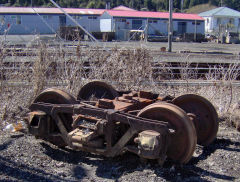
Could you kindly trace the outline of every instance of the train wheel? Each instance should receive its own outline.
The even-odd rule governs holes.
[[[74,104],[76,103],[76,99],[74,97],[67,93],[61,90],[53,88],[49,88],[40,93],[33,102],[34,103],[41,102],[55,104]],[[50,130],[51,135],[46,138],[43,138],[50,142],[58,146],[65,146],[66,144],[63,140],[61,136],[59,135],[59,131],[57,126],[53,119],[52,118],[49,120],[50,124],[51,132]],[[71,114],[65,114],[67,113],[59,115],[61,118],[65,127],[66,127],[67,131],[71,131],[72,127],[72,125],[71,127],[73,121],[72,116]]]
[[[168,147],[167,154],[168,157],[173,160],[180,163],[187,163],[191,158],[196,146],[197,138],[195,128],[192,122],[184,111],[180,108],[172,104],[167,103],[163,102],[158,102],[160,103],[155,103],[148,106],[142,109],[138,114],[138,116],[145,118],[162,121],[170,123],[169,124],[169,126],[172,131],[170,137],[171,135],[171,141]]]
[[[83,86],[80,90],[77,97],[78,100],[82,100],[81,99],[90,101],[93,100],[95,101],[102,98],[111,99],[113,99],[119,95],[117,91],[110,85],[107,84],[107,83],[100,81],[92,81]]]
[[[216,137],[218,129],[219,124],[218,121],[218,116],[216,111],[213,105],[206,99],[198,95],[192,94],[187,94],[178,97],[173,100],[173,104],[174,104],[181,108],[187,113],[192,113],[196,116],[194,120],[195,127],[196,127],[197,134],[198,140],[197,138],[198,144],[205,146],[206,146],[213,142],[213,141]]]

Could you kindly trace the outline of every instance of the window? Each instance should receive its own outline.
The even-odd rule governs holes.
[[[209,18],[207,18],[207,24],[209,24]]]
[[[42,19],[48,19],[48,16],[46,15],[41,16],[44,18]]]
[[[43,15],[43,17],[42,15],[43,19],[51,19],[52,17],[52,15]]]
[[[20,25],[21,23],[21,16],[17,15],[19,16],[16,16],[16,24]]]
[[[126,19],[122,18],[118,18],[117,20],[116,18],[116,22],[126,22]]]
[[[135,30],[142,29],[142,20],[132,20],[132,29]]]
[[[150,20],[147,22],[152,23],[158,23],[158,21],[156,20]]]
[[[15,23],[19,25],[20,23],[21,25],[22,19],[21,21],[21,16],[19,15],[12,15],[11,18],[12,19],[17,22]]]
[[[82,17],[77,15],[73,16],[72,16],[75,20],[79,20],[83,18]],[[89,17],[89,19],[90,19],[90,18]]]
[[[200,22],[196,22],[197,25],[200,25]],[[191,23],[193,24],[191,25],[195,25],[195,21]]]
[[[97,19],[97,17],[95,16],[89,16],[88,19]]]
[[[221,18],[217,18],[217,25],[221,24]]]
[[[77,20],[78,18],[78,16],[73,16],[72,15],[73,19]]]

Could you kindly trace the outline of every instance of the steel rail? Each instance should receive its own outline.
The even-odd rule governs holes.
[[[149,54],[151,58],[152,57],[154,61],[158,62],[159,59],[164,58],[170,58],[173,60],[170,62],[178,62],[179,60],[178,58],[187,58],[187,61],[191,62],[191,59],[199,59],[197,58],[206,59],[212,59],[214,60],[210,61],[214,63],[218,61],[218,59],[226,61],[227,63],[230,62],[235,63],[239,62],[240,58],[240,55],[236,54],[230,54],[210,53],[195,52],[185,53],[181,53],[173,52],[171,53],[161,52],[153,50],[149,50]],[[3,55],[8,56],[23,56],[21,57],[30,56],[39,56],[38,52],[39,52],[37,48],[2,48],[0,51]],[[67,47],[64,49],[64,53],[66,56],[69,55],[76,55],[76,46],[72,47]],[[101,49],[96,49],[92,48],[89,50],[81,50],[82,54],[86,53],[90,51],[101,52],[111,52],[112,50],[107,48]],[[53,49],[48,49],[48,54],[51,55],[56,55],[62,52],[60,52]],[[132,49],[130,49],[121,49],[121,51],[128,51]],[[199,62],[210,62],[208,61],[201,60]],[[198,62],[198,61],[194,60],[193,62]]]
[[[141,82],[142,85],[149,85],[154,84],[158,86],[228,86],[239,87],[240,85],[240,81],[222,80],[164,80],[160,81],[152,82],[145,81],[147,82]],[[28,87],[29,86],[33,86],[34,83],[28,82],[23,82],[25,81],[20,82],[8,81],[0,81],[0,86],[16,87],[20,86],[24,86]],[[50,81],[46,83],[46,86],[66,86],[68,85],[68,81],[60,81],[62,82],[54,81]],[[113,81],[112,85],[118,85],[118,83],[114,82]]]

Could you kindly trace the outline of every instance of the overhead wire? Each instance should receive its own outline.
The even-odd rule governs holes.
[[[49,0],[61,11],[63,12],[61,13],[63,13],[73,22],[85,32],[91,39],[92,40],[96,42],[98,42],[98,40],[90,33],[83,27],[73,18],[62,8],[55,2],[53,0]]]
[[[44,20],[44,18],[32,7],[33,10],[45,24],[53,33],[55,33],[60,40],[63,41],[63,40],[55,30],[48,24],[46,20]]]
[[[39,13],[32,7],[31,7],[33,11],[37,14],[44,23],[52,32],[56,34],[61,41],[63,41],[63,40],[58,34],[47,22],[48,21],[45,21]],[[9,31],[11,27],[12,26],[8,27],[7,31],[5,31],[4,35],[5,39],[4,37],[5,41],[6,41],[6,36]],[[21,35],[17,35],[18,37],[22,39]],[[33,38],[30,42],[34,40],[36,38]]]

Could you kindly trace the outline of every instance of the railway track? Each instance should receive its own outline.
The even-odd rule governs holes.
[[[239,87],[240,85],[240,81],[229,81],[211,80],[161,80],[163,81],[158,81],[153,83],[159,86],[224,86]],[[24,87],[28,87],[33,86],[33,83],[29,82],[22,81],[2,81],[1,83],[0,81],[0,86],[15,87],[23,86]],[[61,86],[66,86],[68,85],[68,81],[59,81],[61,82],[55,81],[50,81],[46,83],[47,88],[48,87]],[[145,85],[149,85],[149,82],[143,82],[140,84]],[[113,82],[112,85],[118,85],[118,83]]]
[[[185,51],[176,53],[171,53],[161,52],[154,50],[148,52],[153,58],[152,66],[153,72],[153,77],[161,79],[182,79],[186,75],[190,76],[190,78],[198,79],[199,78],[208,79],[208,74],[214,74],[216,78],[221,79],[226,73],[231,72],[231,74],[239,75],[240,67],[239,63],[240,59],[240,55],[236,55],[231,53],[207,52],[193,52]],[[13,72],[14,71],[32,69],[33,63],[34,62],[32,58],[39,56],[39,48],[13,47],[8,47],[0,50],[3,56],[3,63],[0,69],[1,72],[9,71]],[[56,51],[54,47],[47,48],[47,52],[48,56],[63,57],[79,57],[77,50],[75,45],[65,45],[65,47],[59,51]],[[89,62],[85,61],[83,69],[87,72],[91,71],[91,66]],[[109,49],[90,49],[98,54],[107,51],[112,51]],[[86,56],[89,52],[89,48],[87,49],[82,48],[80,56]],[[236,79],[240,79],[240,76],[236,76]]]
[[[235,60],[240,60],[240,54],[236,54],[224,52],[212,51],[182,51],[169,53],[167,52],[163,52],[156,50],[149,50],[150,55],[154,58],[159,58],[159,56],[162,58],[166,58],[168,57],[173,58],[177,58],[180,56],[187,56],[189,60],[190,59],[198,58],[207,59],[212,59],[214,63],[217,57],[218,60],[219,59],[232,61]],[[56,46],[51,46],[47,48],[47,53],[50,55],[58,55],[64,53],[64,56],[76,56],[78,46],[80,50],[81,47],[81,54],[88,53],[90,49],[90,51],[101,52],[99,53],[106,52],[110,52],[114,49],[108,47],[104,48],[90,48],[89,46],[85,45],[70,45],[66,44],[68,45]],[[38,47],[30,47],[30,48],[18,46],[14,47],[8,46],[10,47],[0,48],[0,53],[2,53],[6,56],[17,56],[21,57],[30,56],[39,56],[39,52],[40,48]],[[130,49],[121,49],[121,51],[128,50]],[[136,50],[133,47],[132,50]],[[174,61],[173,59],[172,62]]]
[[[200,67],[195,67],[191,65],[183,66],[185,65],[173,65],[170,63],[163,63],[162,66],[153,66],[152,68],[153,70],[152,75],[155,80],[168,80],[172,79],[176,80],[181,79],[209,79],[213,77],[220,80],[227,76],[228,77],[223,79],[233,79],[240,80],[240,65],[232,65],[234,66],[223,64],[225,65],[218,65],[212,66],[212,67],[208,65]],[[33,65],[30,64],[26,66],[27,67],[16,65],[18,66],[4,66],[0,67],[0,72],[1,77],[3,77],[9,73],[19,72],[26,71],[32,72],[33,70]],[[84,70],[86,76],[90,71],[91,73],[91,66],[86,64],[86,66],[83,66],[82,70]]]

